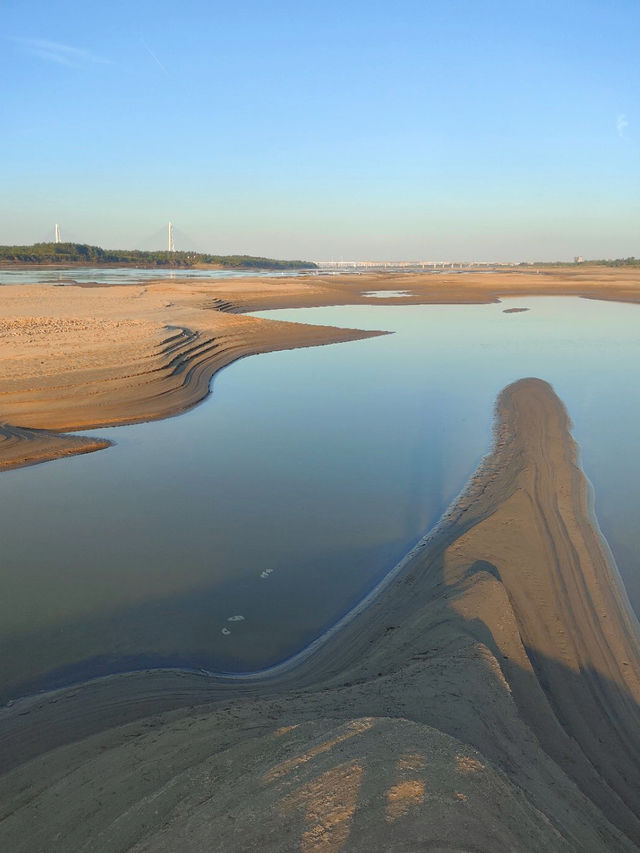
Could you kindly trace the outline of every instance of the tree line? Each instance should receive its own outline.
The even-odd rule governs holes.
[[[125,266],[187,268],[203,264],[218,265],[227,268],[298,269],[315,269],[317,264],[300,260],[282,260],[244,255],[217,255],[201,253],[177,251],[107,250],[100,247],[75,243],[38,243],[28,246],[0,246],[0,263],[49,264],[85,263],[89,265],[118,264]]]
[[[565,261],[545,262],[522,262],[517,266],[552,267],[579,266],[588,266],[595,265],[621,267],[622,266],[640,266],[640,259],[632,256],[626,258],[610,259],[593,259],[570,262]]]

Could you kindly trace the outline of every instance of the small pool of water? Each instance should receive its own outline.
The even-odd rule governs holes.
[[[256,669],[296,652],[359,600],[438,519],[489,448],[494,401],[503,386],[526,375],[550,380],[570,412],[586,471],[595,487],[597,516],[614,552],[634,606],[640,611],[640,529],[636,521],[640,498],[640,397],[640,306],[579,299],[538,297],[477,306],[360,306],[261,312],[263,317],[391,331],[395,334],[344,344],[266,354],[237,362],[216,376],[210,398],[186,414],[160,422],[94,431],[115,441],[117,446],[97,453],[4,473],[0,477],[2,563],[0,697],[120,669],[167,664],[229,670]],[[530,308],[525,312],[503,314],[508,305]]]
[[[398,298],[405,297],[410,295],[410,291],[406,290],[382,290],[378,291],[365,291],[360,294],[364,297],[377,298]]]

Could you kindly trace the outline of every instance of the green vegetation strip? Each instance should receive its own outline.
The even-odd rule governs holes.
[[[126,266],[188,268],[203,264],[217,265],[228,268],[295,269],[316,269],[316,264],[307,261],[295,260],[281,260],[243,255],[222,256],[202,253],[175,251],[106,250],[96,246],[74,243],[39,243],[29,246],[0,246],[0,263],[43,264],[62,264],[81,263],[90,266],[99,266],[105,264],[118,264]]]

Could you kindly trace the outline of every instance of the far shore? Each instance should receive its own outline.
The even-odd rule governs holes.
[[[88,259],[84,261],[72,261],[64,263],[42,263],[38,262],[26,263],[22,261],[0,261],[0,270],[25,271],[36,271],[40,269],[92,268],[117,269],[123,268],[136,269],[155,269],[161,272],[179,269],[206,269],[216,270],[220,269],[235,270],[251,274],[251,268],[245,267],[234,268],[218,264],[200,264],[189,266],[177,266],[135,263],[135,264],[102,262],[98,263]]]

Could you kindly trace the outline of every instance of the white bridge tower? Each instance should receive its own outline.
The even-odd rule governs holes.
[[[174,234],[172,222],[168,222],[168,251],[171,253],[175,252]]]
[[[56,222],[54,230],[54,242],[57,244],[61,243],[60,229],[58,224]]]

